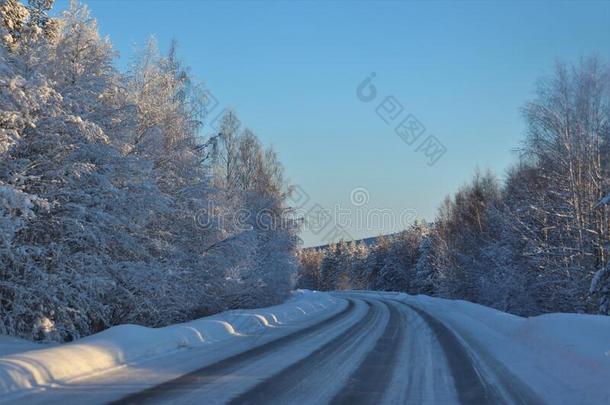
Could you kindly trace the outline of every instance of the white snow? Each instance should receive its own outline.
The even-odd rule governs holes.
[[[610,316],[566,313],[548,314],[526,318],[513,315],[467,301],[442,299],[421,295],[413,296],[401,293],[374,293],[385,297],[399,300],[425,310],[456,332],[480,365],[493,375],[495,366],[487,361],[480,353],[485,352],[497,360],[513,374],[531,387],[538,396],[553,404],[593,404],[610,403]]]
[[[17,398],[45,387],[54,387],[69,382],[73,384],[84,380],[110,386],[115,374],[152,385],[196,369],[201,360],[186,348],[197,349],[197,353],[208,353],[210,357],[223,358],[233,349],[245,350],[293,329],[273,328],[279,325],[301,328],[332,315],[346,306],[345,301],[327,294],[300,290],[285,304],[264,309],[231,311],[190,322],[157,329],[128,325],[115,327],[72,343],[34,350],[39,345],[8,338],[0,339],[0,402]],[[395,293],[357,292],[361,294],[402,301],[426,311],[449,327],[465,345],[488,381],[508,372],[525,383],[543,400],[556,404],[587,404],[610,403],[610,317],[578,314],[550,314],[527,318],[520,317],[468,302]],[[257,334],[262,332],[266,335],[257,341]],[[26,351],[17,353],[20,345]]]
[[[5,356],[10,354],[23,352],[33,350],[48,348],[55,345],[51,343],[41,344],[10,336],[0,335],[0,356]]]
[[[287,302],[277,306],[261,309],[228,311],[223,313],[189,322],[156,329],[132,325],[121,325],[70,343],[32,351],[38,345],[3,337],[0,342],[0,402],[42,388],[97,375],[121,367],[136,367],[138,363],[166,356],[188,348],[206,345],[208,351],[215,350],[216,344],[245,336],[254,338],[263,333],[271,332],[275,326],[313,319],[317,316],[326,316],[346,305],[345,301],[326,294],[302,290],[296,290]],[[19,345],[26,351],[16,352]],[[251,339],[254,346],[256,339]]]

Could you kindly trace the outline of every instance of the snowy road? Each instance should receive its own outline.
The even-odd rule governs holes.
[[[120,399],[116,404],[163,403],[193,404],[231,403],[235,404],[300,403],[408,403],[541,403],[525,384],[499,367],[495,376],[483,371],[456,335],[443,324],[423,311],[393,300],[353,295],[341,295],[350,302],[343,310],[315,324],[201,368],[178,378]]]
[[[365,292],[325,293],[299,290],[286,302],[274,307],[229,311],[185,323],[156,328],[121,325],[69,344],[34,347],[32,343],[16,340],[0,342],[0,375],[0,403],[46,404],[138,404],[143,403],[212,404],[317,404],[322,403],[513,404],[589,404],[610,403],[610,391],[607,382],[610,377],[610,323],[608,317],[576,314],[553,314],[523,318],[469,302],[395,293]]]

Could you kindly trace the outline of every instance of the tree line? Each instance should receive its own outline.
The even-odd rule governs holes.
[[[87,8],[75,2],[58,18],[48,16],[54,0],[1,0],[0,11],[0,333],[36,340],[68,341],[124,322],[158,327],[235,307],[264,306],[283,301],[290,292],[296,271],[297,223],[285,218],[287,189],[281,164],[273,150],[264,147],[252,131],[240,128],[236,114],[230,110],[220,119],[218,132],[204,138],[201,134],[208,103],[205,89],[197,83],[177,56],[175,44],[163,55],[152,40],[142,48],[124,73],[115,67],[116,54],[109,39],[101,37]],[[283,224],[281,228],[264,226],[256,215],[264,210],[266,216]]]
[[[346,289],[366,289],[389,290],[467,300],[521,315],[530,315],[551,312],[581,312],[610,314],[609,224],[608,195],[610,188],[610,67],[594,56],[573,65],[557,64],[554,72],[537,83],[534,99],[524,105],[522,110],[527,129],[516,161],[501,182],[492,172],[477,172],[470,181],[443,202],[434,221],[428,224],[420,223],[398,234],[380,238],[371,246],[353,242],[341,242],[317,249],[300,250],[299,286],[323,290]]]

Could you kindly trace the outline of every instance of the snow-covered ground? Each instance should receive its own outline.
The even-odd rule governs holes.
[[[485,357],[491,357],[525,382],[542,398],[556,404],[610,404],[610,316],[575,314],[549,314],[526,318],[516,316],[465,301],[444,300],[425,296],[404,297],[407,302],[418,305],[448,325],[460,335],[465,342],[473,348],[472,353]]]
[[[248,349],[277,335],[273,329],[280,325],[291,324],[301,328],[329,316],[347,305],[344,301],[326,294],[299,290],[285,304],[256,310],[234,310],[182,324],[155,329],[132,325],[117,326],[71,343],[49,347],[5,336],[0,337],[0,402],[13,400],[31,392],[64,385],[85,379],[103,379],[103,375],[118,369],[139,369],[144,363],[148,366],[153,363],[192,349],[213,352],[220,348],[227,348],[235,345]],[[184,368],[177,370],[176,375],[168,373],[165,380],[198,367],[183,362]]]
[[[9,336],[0,335],[0,356],[4,356],[15,353],[20,353],[32,350],[36,350],[55,346],[52,344],[39,344],[26,340]]]
[[[480,366],[492,368],[505,368],[525,382],[542,398],[553,404],[610,404],[610,316],[563,313],[548,314],[526,318],[513,315],[467,301],[440,299],[422,295],[414,296],[403,294],[374,292],[368,294],[400,300],[424,310],[450,327],[470,349],[470,353],[478,358]]]
[[[10,338],[0,338],[0,401],[36,403],[82,402],[103,403],[141,392],[127,402],[145,402],[222,403],[229,401],[263,403],[271,397],[278,402],[296,400],[300,403],[349,402],[357,398],[365,402],[399,403],[411,400],[420,403],[497,402],[576,404],[598,404],[610,402],[610,317],[572,314],[551,314],[528,318],[522,318],[468,302],[402,294],[359,291],[334,294],[298,291],[286,304],[255,310],[232,311],[183,324],[157,329],[128,325],[116,327],[73,343],[40,348],[34,344]]]

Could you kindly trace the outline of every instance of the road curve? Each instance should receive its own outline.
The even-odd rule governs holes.
[[[133,394],[125,395],[140,388],[122,391],[117,387],[114,404],[170,403],[179,404],[397,404],[407,403],[428,404],[537,404],[542,402],[523,381],[513,375],[499,362],[482,349],[473,344],[474,340],[460,335],[438,319],[423,310],[387,296],[354,292],[335,294],[348,302],[343,309],[303,329],[288,329],[287,333],[257,346],[237,351],[211,362],[195,359],[203,367],[180,377]],[[80,402],[99,403],[86,388],[75,396]]]
[[[367,321],[373,314],[367,301],[348,299],[348,304],[344,310],[314,325],[256,347],[159,385],[131,395],[114,402],[112,404],[130,404],[175,402],[184,403],[198,403],[203,399],[207,403],[227,403],[231,398],[232,392],[246,386],[275,367],[287,366],[286,362],[292,360],[295,354],[302,352],[307,355],[307,350],[311,345],[319,340],[319,336],[329,334],[328,340],[332,342],[336,336],[331,332],[345,327],[352,328]],[[358,313],[358,318],[351,316],[357,311],[358,307],[367,307],[363,314]],[[238,386],[234,381],[239,381]]]

